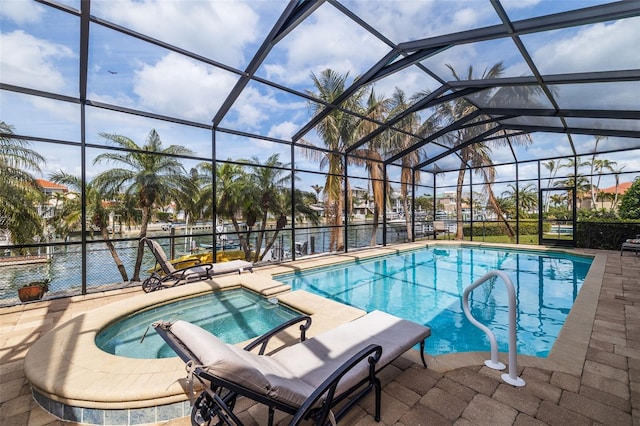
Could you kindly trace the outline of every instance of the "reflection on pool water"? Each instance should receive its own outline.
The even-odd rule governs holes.
[[[275,276],[276,280],[291,285],[293,289],[303,289],[367,311],[378,309],[409,320],[428,325],[432,328],[432,335],[427,341],[426,353],[434,355],[456,352],[487,351],[490,346],[485,334],[469,322],[463,314],[461,296],[465,288],[491,270],[500,270],[509,275],[515,287],[518,300],[517,320],[518,332],[518,353],[546,357],[560,331],[591,265],[592,258],[576,256],[560,252],[546,252],[470,247],[441,247],[422,249],[288,274]],[[493,280],[474,290],[468,299],[473,316],[495,332],[500,351],[508,351],[508,310],[506,289],[502,282]]]
[[[96,345],[101,349],[112,354],[132,358],[146,359],[175,357],[175,353],[171,349],[150,325],[158,320],[183,320],[196,324],[213,333],[227,343],[233,344],[242,342],[260,335],[290,319],[301,314],[285,306],[279,305],[245,289],[232,289],[181,300],[155,307],[118,320],[99,332],[96,338]],[[142,343],[139,341],[147,333]]]

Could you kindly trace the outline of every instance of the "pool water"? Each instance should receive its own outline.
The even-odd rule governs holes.
[[[462,294],[465,288],[491,270],[501,270],[509,276],[515,286],[517,299],[517,327],[518,353],[546,358],[559,333],[590,267],[592,259],[558,252],[543,252],[471,247],[441,247],[403,252],[393,255],[275,276],[276,280],[291,285],[293,289],[302,289],[368,311],[376,309],[432,327],[432,335],[427,341],[426,352],[432,355],[473,351],[487,351],[491,348],[485,334],[468,321],[462,310]],[[470,309],[475,318],[489,327],[495,334],[501,351],[508,351],[508,311],[506,287],[502,281],[494,279],[475,289],[469,296]]]
[[[198,325],[214,334],[227,343],[232,344],[239,343],[258,336],[287,321],[300,315],[300,313],[286,307],[270,301],[252,292],[242,289],[232,289],[181,300],[152,308],[118,320],[99,332],[96,338],[96,343],[99,348],[111,354],[132,358],[152,359],[174,357],[175,353],[155,331],[151,324],[160,320],[184,320]],[[145,332],[147,333],[142,344],[140,342]]]

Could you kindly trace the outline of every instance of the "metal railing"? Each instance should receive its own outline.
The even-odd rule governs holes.
[[[501,376],[504,381],[514,386],[520,387],[525,385],[525,381],[517,376],[516,316],[516,303],[515,290],[512,282],[508,275],[501,271],[495,270],[489,272],[482,277],[471,284],[464,290],[462,303],[464,312],[471,323],[485,332],[491,344],[491,359],[485,361],[485,365],[490,368],[498,370],[505,370],[505,365],[498,360],[498,353],[497,342],[494,334],[488,327],[476,320],[470,312],[468,299],[471,292],[472,291],[492,278],[499,277],[503,280],[507,289],[508,297],[509,337],[509,373]]]

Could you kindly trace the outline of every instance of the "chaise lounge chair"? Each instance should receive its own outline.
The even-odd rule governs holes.
[[[197,281],[211,278],[213,275],[234,272],[242,273],[245,269],[253,272],[253,264],[249,262],[241,260],[236,260],[214,264],[198,264],[184,268],[176,269],[175,265],[170,262],[160,244],[153,240],[146,237],[142,237],[141,241],[147,244],[156,260],[156,265],[160,267],[162,274],[155,272],[142,283],[142,287],[145,292],[149,292]]]
[[[380,422],[381,386],[376,374],[398,357],[419,343],[422,361],[425,368],[424,349],[425,339],[430,336],[430,328],[378,311],[374,311],[349,323],[344,324],[307,340],[304,334],[311,324],[311,317],[302,316],[289,321],[253,341],[243,349],[226,344],[212,334],[196,325],[183,321],[154,323],[155,329],[187,365],[190,387],[194,377],[204,388],[193,405],[191,415],[192,424],[217,424],[242,425],[241,421],[233,411],[238,395],[268,406],[268,425],[273,425],[275,409],[291,415],[290,425],[296,425],[308,419],[317,425],[334,424],[353,406],[372,390],[375,390],[375,419]],[[273,336],[299,323],[300,341],[265,356],[267,345]],[[250,352],[258,347],[258,353]]]
[[[624,250],[627,250],[634,251],[636,255],[640,252],[640,234],[637,234],[635,239],[628,239],[624,242],[622,244],[620,254],[622,256]]]

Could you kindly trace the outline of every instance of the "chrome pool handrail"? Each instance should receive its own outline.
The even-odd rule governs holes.
[[[489,271],[489,272],[471,284],[464,290],[462,304],[464,313],[471,323],[485,332],[491,344],[491,359],[485,361],[485,365],[490,368],[499,370],[505,369],[505,365],[498,360],[498,355],[497,342],[494,334],[488,327],[476,320],[470,312],[468,298],[471,291],[483,284],[491,278],[496,277],[500,277],[503,281],[507,289],[509,308],[509,373],[501,376],[504,381],[514,386],[520,387],[525,385],[525,381],[517,376],[517,357],[516,334],[516,305],[515,290],[512,281],[506,273],[497,270]]]

